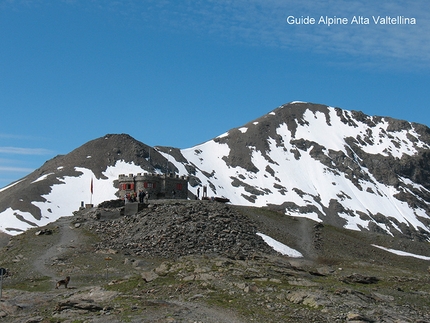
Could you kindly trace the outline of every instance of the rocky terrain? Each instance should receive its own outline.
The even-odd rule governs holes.
[[[86,226],[90,231],[97,232],[102,241],[97,246],[97,250],[112,249],[118,249],[131,255],[153,256],[167,258],[175,258],[192,254],[214,254],[235,259],[249,259],[258,253],[274,254],[273,249],[264,242],[262,238],[256,235],[256,228],[248,218],[230,206],[204,201],[199,201],[184,203],[173,201],[163,200],[163,202],[151,204],[135,216],[131,217],[122,217],[108,222],[104,221],[92,222]],[[95,218],[103,219],[103,210],[96,210]],[[112,212],[108,208],[105,212]]]
[[[3,322],[253,322],[430,322],[429,302],[429,262],[415,257],[404,257],[376,248],[372,244],[429,257],[430,252],[428,243],[388,235],[347,230],[301,218],[292,217],[264,208],[236,206],[207,201],[186,201],[172,200],[155,202],[144,206],[138,213],[124,216],[124,207],[114,201],[103,203],[98,207],[80,210],[70,217],[64,217],[46,227],[34,229],[13,237],[0,248],[0,267],[7,268],[0,305],[0,317]],[[281,255],[266,245],[256,232],[261,232],[301,252],[304,258],[291,258]],[[71,276],[68,288],[55,289],[55,281]]]

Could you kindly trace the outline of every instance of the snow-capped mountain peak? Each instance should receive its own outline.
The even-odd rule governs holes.
[[[0,191],[0,229],[13,235],[33,226],[42,225],[77,209],[82,201],[88,202],[90,197],[95,204],[114,198],[117,190],[115,182],[119,174],[146,172],[171,172],[189,176],[189,197],[193,198],[199,187],[207,186],[208,195],[226,197],[234,204],[276,208],[287,215],[307,217],[317,221],[358,230],[378,231],[393,235],[406,235],[412,238],[428,239],[430,230],[430,183],[429,179],[430,129],[426,126],[389,118],[368,116],[360,112],[301,102],[294,102],[282,106],[261,117],[202,144],[183,150],[170,147],[150,147],[126,135],[109,135],[92,141],[64,156],[56,157],[28,176]],[[90,195],[89,187],[93,180],[94,194]]]

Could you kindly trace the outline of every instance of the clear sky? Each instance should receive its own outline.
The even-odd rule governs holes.
[[[389,116],[430,125],[430,2],[426,0],[333,0],[329,1],[285,0],[209,0],[205,1],[154,0],[0,0],[0,188],[26,175],[56,155],[67,153],[87,142],[109,133],[127,133],[146,144],[188,148],[208,140],[265,114],[282,104],[297,100],[324,104],[350,110],[359,110],[370,115]],[[378,16],[396,18],[397,23],[382,24]],[[312,24],[304,24],[312,18],[316,20]],[[404,24],[406,18],[416,24]],[[326,15],[333,24],[328,25]]]

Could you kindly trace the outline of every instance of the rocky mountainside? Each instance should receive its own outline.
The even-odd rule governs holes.
[[[64,156],[59,156],[45,163],[41,168],[0,191],[0,229],[10,234],[15,234],[32,227],[48,223],[77,209],[82,201],[98,203],[115,198],[117,175],[144,172],[171,172],[189,176],[189,197],[193,199],[200,187],[207,186],[209,196],[227,197],[234,205],[268,206],[288,215],[306,217],[316,221],[356,230],[382,232],[392,235],[403,235],[413,239],[428,240],[430,232],[430,163],[430,129],[424,125],[383,117],[372,117],[356,111],[349,111],[316,104],[292,102],[242,126],[231,130],[205,143],[186,149],[167,147],[150,147],[126,135],[108,135],[90,142]],[[90,196],[89,187],[94,179],[94,194]]]
[[[0,322],[181,322],[234,323],[253,322],[393,322],[428,322],[430,318],[428,261],[430,254],[427,243],[373,233],[347,230],[323,224],[301,217],[293,217],[263,208],[227,205],[211,201],[158,200],[133,215],[122,216],[124,206],[118,206],[116,201],[102,203],[100,207],[83,209],[44,227],[31,229],[12,238],[6,246],[0,245],[0,267],[8,269],[3,284],[3,295],[0,301]],[[269,247],[257,233],[264,233],[279,242],[299,250],[304,257],[294,258],[281,255]],[[67,276],[71,277],[68,288],[55,289],[55,282]],[[393,249],[405,251],[401,257]]]
[[[27,176],[0,190],[0,217],[2,221],[1,229],[7,233],[12,234],[19,233],[28,228],[42,225],[51,222],[61,216],[67,216],[79,208],[81,202],[90,203],[90,188],[91,178],[102,183],[99,187],[95,184],[96,193],[93,201],[97,203],[114,198],[116,190],[114,182],[122,170],[128,174],[127,166],[132,164],[140,166],[132,168],[152,172],[165,172],[167,166],[165,158],[156,150],[140,142],[125,134],[119,135],[109,135],[93,140],[74,150],[68,154],[55,157]],[[125,161],[127,165],[124,169],[115,171],[118,161]],[[70,184],[70,179],[75,179],[79,182]],[[105,172],[111,169],[114,174]],[[147,161],[151,154],[151,162]]]
[[[187,163],[179,161],[178,171],[194,174],[200,182],[208,185],[213,194],[224,195],[234,203],[261,206],[269,206],[291,215],[303,216],[319,221],[358,230],[367,230],[406,235],[412,238],[427,239],[429,230],[430,179],[429,175],[430,129],[426,126],[389,118],[371,117],[358,112],[305,103],[292,103],[278,108],[264,116],[201,145],[181,151]]]

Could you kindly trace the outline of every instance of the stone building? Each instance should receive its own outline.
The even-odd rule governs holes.
[[[118,178],[119,190],[119,196],[122,200],[125,195],[134,192],[138,194],[141,189],[149,195],[149,199],[188,199],[188,177],[169,174],[137,173],[136,175],[132,174],[126,175],[120,174]]]

